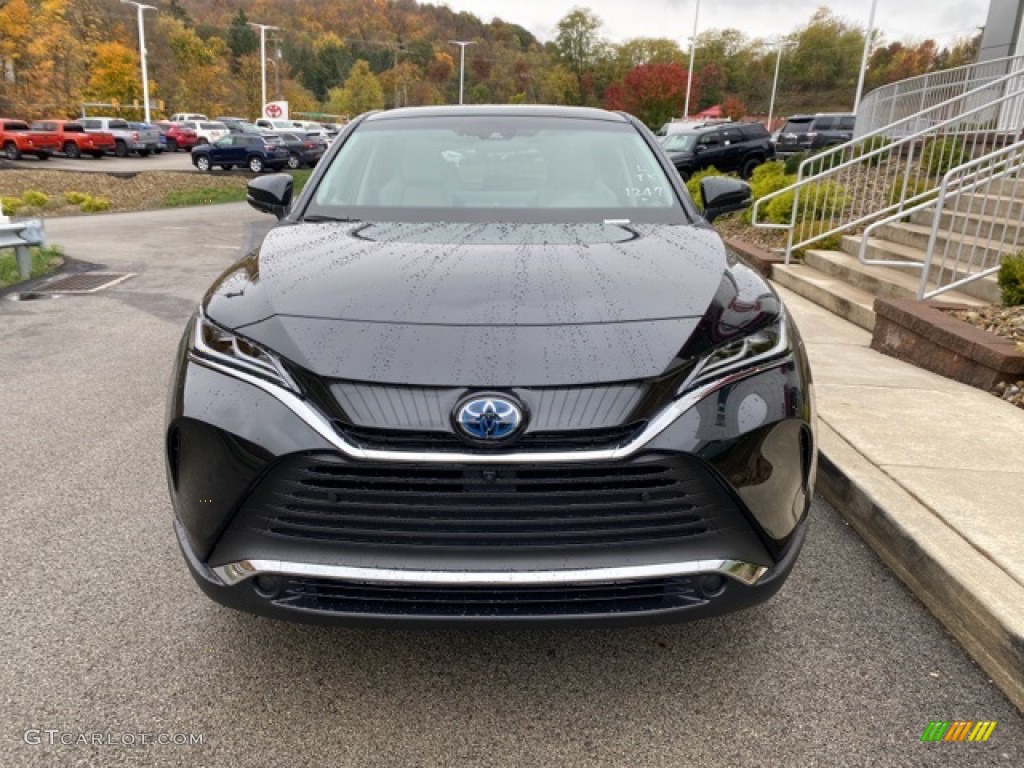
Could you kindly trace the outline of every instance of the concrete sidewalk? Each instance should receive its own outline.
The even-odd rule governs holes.
[[[871,334],[785,289],[778,287],[808,346],[817,393],[820,447],[818,490],[837,508],[888,565],[931,610],[1018,708],[1024,710],[1024,411],[982,391],[917,368],[869,349]]]

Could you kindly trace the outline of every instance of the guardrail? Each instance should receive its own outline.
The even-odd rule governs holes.
[[[30,247],[46,245],[42,221],[38,219],[10,222],[4,217],[0,215],[0,249],[11,248],[15,250],[17,267],[20,279],[24,280],[29,278],[31,274],[31,256]]]
[[[796,183],[758,199],[753,208],[752,221],[756,226],[788,230],[785,259],[788,264],[794,250],[840,233],[852,231],[905,210],[934,197],[943,173],[975,157],[989,154],[996,147],[1016,140],[1024,121],[1024,66],[964,93],[951,97],[846,143],[821,152],[800,162]],[[788,198],[772,207],[772,202],[790,194],[792,198],[788,221],[770,221],[789,206]],[[1001,127],[1008,122],[1013,129]]]
[[[1024,56],[1010,56],[971,64],[909,78],[877,88],[865,96],[858,109],[854,137],[858,138],[917,114],[938,103],[944,102],[989,84],[1001,77],[1024,69]]]

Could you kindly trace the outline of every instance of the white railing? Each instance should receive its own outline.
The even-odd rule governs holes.
[[[934,103],[922,110],[801,161],[794,184],[756,200],[751,217],[755,226],[788,230],[785,259],[788,264],[794,251],[828,237],[858,229],[911,208],[934,197],[944,172],[1015,141],[1024,122],[1024,68],[1013,66],[1014,71],[987,81],[971,90]]]
[[[854,137],[858,138],[922,112],[934,105],[954,98],[987,85],[1004,76],[1024,69],[1024,55],[990,60],[925,74],[886,85],[872,91],[864,97],[858,109]]]

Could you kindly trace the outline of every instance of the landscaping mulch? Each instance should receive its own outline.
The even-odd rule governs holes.
[[[164,199],[170,191],[228,188],[244,188],[249,180],[248,175],[240,174],[236,176],[173,171],[149,171],[137,173],[127,178],[102,172],[87,172],[2,169],[0,173],[0,197],[20,197],[29,189],[41,192],[52,198],[48,204],[40,208],[20,208],[18,216],[58,216],[79,213],[79,207],[67,204],[62,195],[72,191],[110,200],[110,211],[137,211],[162,207]],[[109,160],[95,161],[103,164]]]

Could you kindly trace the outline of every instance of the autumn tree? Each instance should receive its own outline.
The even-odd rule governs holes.
[[[589,9],[576,7],[557,23],[558,30],[555,41],[555,47],[559,60],[575,74],[581,95],[586,95],[585,78],[595,67],[607,48],[606,44],[599,34],[603,24],[600,18]]]
[[[142,92],[139,53],[118,42],[107,42],[96,45],[91,76],[85,93],[91,101],[110,102],[116,100],[124,104],[141,99]]]
[[[623,110],[635,116],[653,130],[655,130],[681,112],[684,106],[688,73],[679,63],[642,65],[632,68],[621,81],[611,84],[605,94],[605,106],[610,109]],[[696,89],[691,89],[691,101],[695,98]]]
[[[336,114],[345,114],[355,116],[371,110],[383,108],[385,103],[381,85],[365,60],[357,60],[354,65],[343,87],[331,89],[328,100],[327,111]]]

